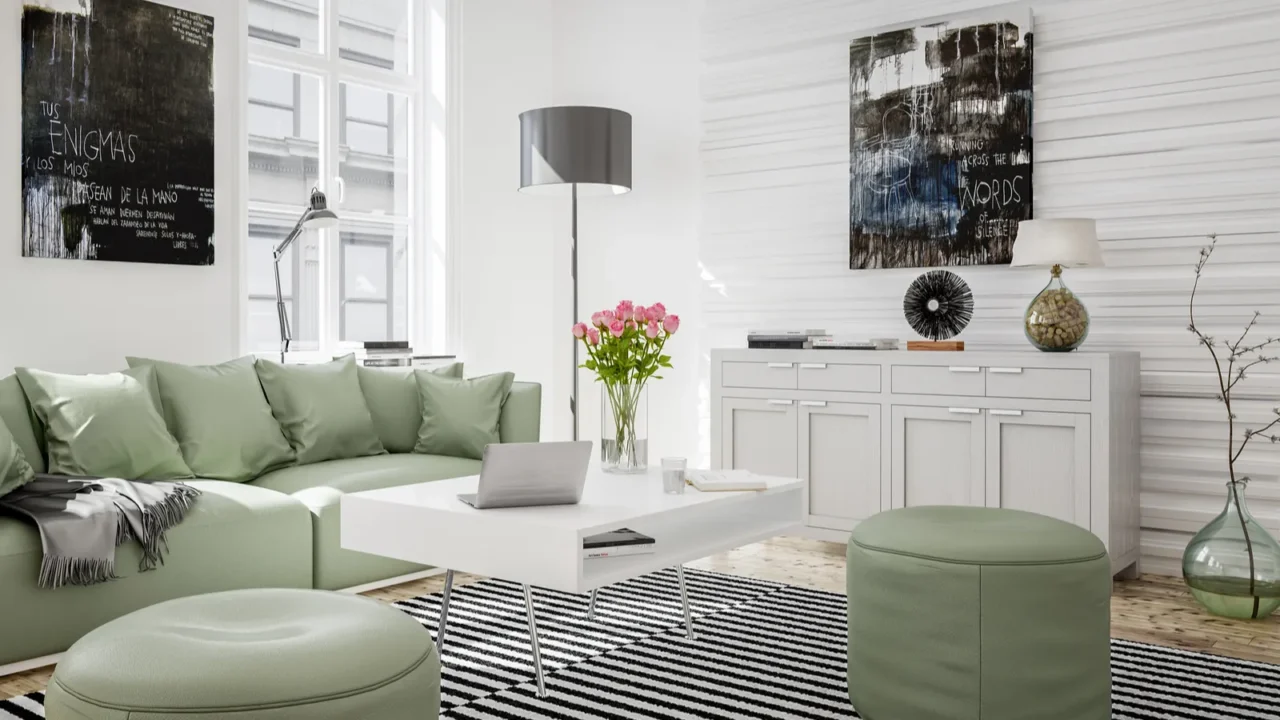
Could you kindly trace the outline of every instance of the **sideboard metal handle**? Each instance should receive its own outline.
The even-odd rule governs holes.
[[[827,363],[801,363],[799,367],[803,369],[827,369]]]
[[[976,415],[981,413],[981,409],[975,408],[949,407],[948,412],[956,414],[967,414]]]
[[[1023,410],[996,409],[992,409],[988,411],[991,415],[1019,417],[1023,415]]]
[[[809,407],[827,407],[827,401],[804,400],[799,402],[800,406]]]
[[[987,370],[993,374],[1020,374],[1023,372],[1023,368],[1019,367],[992,367]]]
[[[767,365],[768,368],[785,369],[792,368],[795,364],[789,362],[785,363],[781,362],[769,362]]]
[[[770,399],[766,402],[771,405],[784,406],[791,406],[793,403],[793,401],[788,399]]]
[[[977,373],[981,371],[981,367],[967,366],[949,366],[949,371],[953,373]]]

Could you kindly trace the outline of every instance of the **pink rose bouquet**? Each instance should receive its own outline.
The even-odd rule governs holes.
[[[580,367],[593,371],[602,385],[608,402],[605,421],[613,424],[602,440],[606,469],[625,471],[643,470],[647,463],[643,442],[638,440],[637,413],[642,401],[644,387],[650,379],[661,379],[660,369],[672,367],[670,356],[663,354],[665,344],[679,328],[680,317],[669,313],[661,302],[645,307],[624,299],[613,308],[593,313],[589,322],[576,323],[572,329],[573,336],[584,344],[588,357]]]

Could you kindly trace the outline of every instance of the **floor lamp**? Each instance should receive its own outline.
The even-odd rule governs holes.
[[[630,191],[632,184],[632,118],[629,113],[611,108],[583,106],[554,106],[526,111],[520,115],[521,141],[521,191],[536,194],[568,194],[571,198],[572,225],[571,242],[571,272],[573,288],[572,318],[565,326],[565,336],[573,345],[573,380],[570,404],[573,421],[573,440],[579,437],[578,406],[578,342],[567,333],[568,326],[578,321],[578,199],[580,195],[617,195]]]

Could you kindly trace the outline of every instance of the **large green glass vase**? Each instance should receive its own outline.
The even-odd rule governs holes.
[[[1227,484],[1227,498],[1225,507],[1221,513],[1193,537],[1183,554],[1183,576],[1192,594],[1210,613],[1226,617],[1246,619],[1262,619],[1280,607],[1280,544],[1250,515],[1245,499],[1243,482],[1232,481]]]

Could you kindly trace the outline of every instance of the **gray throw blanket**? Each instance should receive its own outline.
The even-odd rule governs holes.
[[[112,478],[88,478],[38,474],[32,481],[0,498],[0,510],[12,511],[30,518],[40,530],[44,553],[38,582],[41,588],[56,588],[66,585],[89,585],[115,579],[115,548],[132,538],[139,543],[143,554],[139,570],[148,571],[164,563],[163,553],[167,551],[166,532],[181,521],[200,494],[197,489],[181,483],[154,481],[134,481]]]

